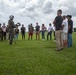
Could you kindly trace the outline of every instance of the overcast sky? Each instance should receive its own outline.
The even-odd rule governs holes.
[[[22,24],[24,24],[27,28],[28,24],[33,23],[34,27],[35,25],[36,24],[34,23],[39,22],[39,26],[40,25],[43,23],[46,25],[44,26],[48,26],[49,23],[53,23],[52,22],[54,19],[56,15],[58,9],[62,9],[63,13],[63,15],[67,15],[69,14],[73,16],[73,18],[72,18],[74,22],[74,27],[76,24],[76,0],[0,0],[0,23],[6,22],[5,23],[7,24],[8,23],[9,15],[14,15],[15,17],[14,19],[15,23],[20,22]]]

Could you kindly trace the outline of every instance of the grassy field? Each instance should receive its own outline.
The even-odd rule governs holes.
[[[61,51],[55,51],[56,46],[53,40],[51,41],[44,40],[46,41],[39,40],[41,41],[35,40],[35,38],[32,40],[27,40],[27,36],[26,35],[26,40],[21,40],[21,36],[20,36],[18,41],[17,39],[17,44],[12,43],[14,44],[10,46],[8,43],[8,41],[5,41],[1,42],[0,40],[0,75],[76,75],[76,35],[75,37],[76,33],[74,33],[73,36],[73,47],[71,48],[67,48]]]

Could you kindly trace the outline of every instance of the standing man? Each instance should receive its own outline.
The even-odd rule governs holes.
[[[68,22],[68,47],[72,47],[72,39],[73,27],[73,21],[71,20],[72,16],[70,15],[67,16]]]
[[[42,24],[42,40],[46,39],[45,38],[45,34],[46,28],[44,24]]]
[[[48,31],[47,36],[47,41],[50,34],[50,41],[52,38],[52,34],[53,26],[52,28],[51,23],[49,23]]]
[[[62,50],[63,49],[63,45],[62,34],[62,25],[63,19],[61,15],[62,14],[62,10],[58,10],[57,13],[57,15],[53,23],[54,24],[56,29],[55,34],[56,39],[57,49],[55,50],[59,51],[57,50]]]
[[[9,16],[10,20],[8,21],[9,33],[10,39],[9,37],[10,43],[10,45],[12,45],[14,36],[14,30],[15,26],[14,21],[13,22],[14,17],[15,16],[11,15]]]
[[[36,28],[35,26],[36,30],[36,41],[38,39],[39,41],[40,37],[40,26],[38,25],[38,21],[36,24]]]
[[[28,29],[29,33],[28,41],[29,40],[31,36],[31,41],[33,37],[33,33],[34,29],[32,25],[32,22]]]
[[[3,40],[6,40],[6,27],[4,22],[2,27],[3,33]]]
[[[26,29],[22,23],[22,25],[21,30],[22,40],[25,39],[25,33]]]

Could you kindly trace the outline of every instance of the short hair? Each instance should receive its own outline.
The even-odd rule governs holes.
[[[44,23],[41,25],[44,26]]]
[[[66,16],[69,17],[69,15]]]
[[[38,22],[35,23],[38,24]]]
[[[63,18],[66,18],[65,14],[64,16],[63,14]]]
[[[59,14],[62,14],[62,10],[60,9],[57,11],[61,13]]]
[[[51,26],[51,23],[48,24]]]

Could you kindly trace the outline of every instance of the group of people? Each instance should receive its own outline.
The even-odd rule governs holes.
[[[0,40],[2,41],[7,39],[8,37],[7,38],[8,33],[8,29],[5,25],[5,23],[3,23],[2,27],[0,22]]]
[[[53,27],[51,23],[49,23],[49,25],[48,29],[46,28],[44,24],[43,25],[42,23],[41,30],[39,25],[37,21],[35,28],[34,26],[33,28],[32,22],[29,26],[28,24],[28,40],[32,39],[30,40],[32,40],[34,31],[36,35],[36,40],[40,40],[40,31],[42,35],[42,38],[44,41],[45,37],[45,33],[47,30],[47,36],[46,37],[48,41],[50,36],[50,41],[52,38],[52,32],[54,32],[54,39],[56,43],[57,47],[57,49],[55,50],[59,51],[67,47],[72,47],[72,39],[73,25],[72,16],[70,15],[65,16],[64,14],[62,17],[62,10],[58,10],[57,12],[57,16],[55,18],[53,22]],[[22,38],[22,40],[25,39],[26,28],[23,23],[22,26],[20,30],[19,32],[18,26],[21,26],[21,24],[20,23],[14,24],[14,20],[13,22],[14,17],[12,14],[9,18],[9,19],[8,23],[7,28],[4,22],[2,26],[1,25],[0,23],[0,40],[2,41],[8,39],[10,40],[9,43],[11,46],[13,42],[13,39],[18,39],[19,33],[20,32],[21,32]]]
[[[31,39],[32,41],[33,35],[34,32],[36,35],[36,40],[40,40],[40,31],[42,35],[42,40],[45,40],[45,33],[47,30],[44,24],[42,24],[41,30],[39,25],[37,21],[35,28],[34,26],[33,28],[32,22],[29,26],[28,24],[28,40],[30,40]],[[47,36],[47,41],[49,38],[50,35],[50,41],[52,38],[52,34],[53,28],[50,22],[49,24]],[[26,29],[23,24],[21,28],[22,39],[25,39],[25,35]]]
[[[18,38],[19,31],[18,26],[20,26],[20,23],[14,24],[13,18],[15,17],[12,15],[9,17],[11,19],[8,21],[8,25],[6,26],[4,22],[3,25],[0,23],[0,41],[6,40],[10,40],[10,43],[8,44],[12,45],[13,39],[16,38],[14,39]],[[15,29],[14,30],[14,28],[15,28]]]
[[[22,26],[20,29],[20,31],[18,27],[22,25],[19,23],[15,24],[13,20],[14,18],[14,16],[12,15],[9,16],[8,25],[6,26],[4,22],[2,26],[0,23],[0,39],[1,41],[6,40],[10,40],[9,44],[12,45],[13,41],[13,39],[17,40],[20,32],[21,32],[22,38],[22,40],[25,40],[26,35],[25,37],[26,32],[26,28],[23,23]],[[47,34],[47,36],[46,36],[48,41],[50,35],[50,41],[52,38],[52,34],[53,28],[50,22],[49,25],[48,30],[46,28],[44,24],[43,23],[40,30],[40,26],[37,21],[35,28],[34,26],[33,28],[32,22],[29,26],[28,24],[28,40],[32,39],[31,40],[33,39],[33,35],[35,32],[36,36],[36,40],[40,40],[40,32],[42,35],[42,39],[45,40],[45,32],[48,31]]]
[[[64,16],[66,15],[62,16],[61,13],[62,15],[62,10],[59,9],[57,12],[57,16],[55,18],[53,23],[55,27],[55,35],[57,47],[56,51],[57,50],[58,51],[64,49],[66,47],[72,47],[72,39],[73,25],[72,16],[70,15]]]

